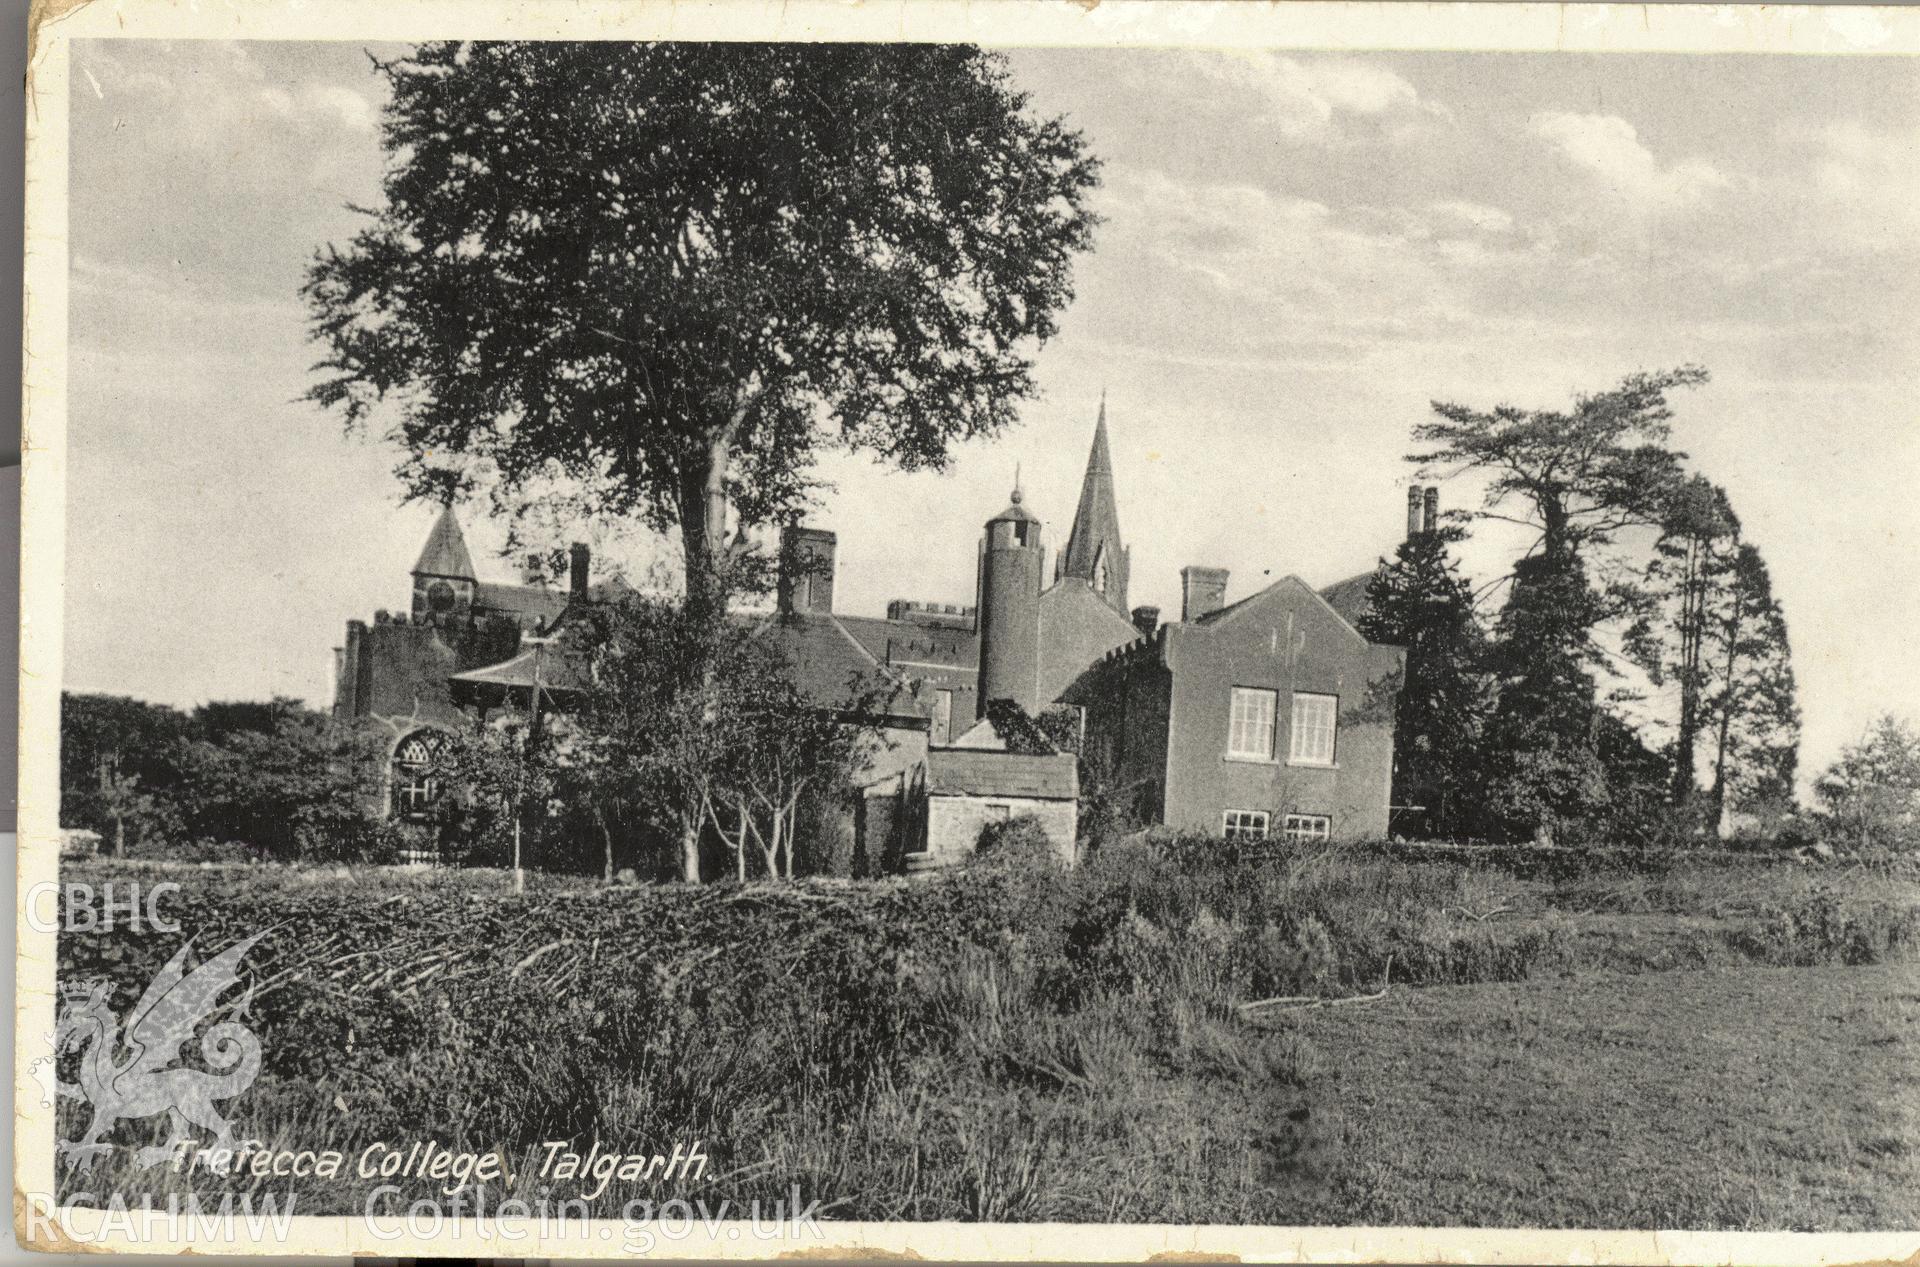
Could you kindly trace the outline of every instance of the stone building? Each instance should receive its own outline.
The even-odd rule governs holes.
[[[1048,580],[1046,526],[1016,487],[1007,506],[982,525],[973,605],[893,600],[882,618],[835,611],[837,536],[818,526],[791,526],[783,534],[776,611],[736,617],[773,622],[802,690],[828,707],[857,675],[893,684],[883,741],[840,825],[869,869],[915,872],[966,857],[988,823],[1031,813],[1067,859],[1073,859],[1083,773],[1097,777],[1100,795],[1120,797],[1135,820],[1244,836],[1351,837],[1385,834],[1392,763],[1392,693],[1403,653],[1368,643],[1330,599],[1293,576],[1229,604],[1224,569],[1185,567],[1181,620],[1160,624],[1156,608],[1127,608],[1132,562],[1122,534],[1103,402],[1072,522]],[[337,715],[383,718],[395,732],[390,781],[395,813],[422,813],[438,792],[422,774],[438,729],[457,724],[468,708],[524,690],[539,654],[521,646],[522,636],[563,625],[569,603],[594,600],[585,547],[576,547],[567,592],[479,582],[451,509],[443,513],[415,567],[412,611],[350,624],[340,659]],[[1328,589],[1333,598],[1363,594],[1366,573]]]

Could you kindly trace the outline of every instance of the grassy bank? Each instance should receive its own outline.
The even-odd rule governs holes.
[[[1655,871],[1477,866],[1323,848],[1252,862],[1115,851],[1070,876],[1014,857],[915,883],[539,891],[512,898],[497,873],[432,876],[247,868],[141,872],[184,881],[175,913],[204,948],[273,927],[253,955],[260,981],[250,1019],[266,1047],[266,1073],[232,1109],[249,1132],[281,1147],[336,1147],[352,1158],[371,1141],[423,1139],[525,1159],[545,1139],[633,1151],[699,1140],[715,1161],[699,1196],[772,1200],[796,1185],[844,1218],[1235,1222],[1488,1222],[1620,1226],[1643,1221],[1621,1192],[1577,1199],[1552,1179],[1568,1128],[1605,1138],[1671,1099],[1723,1108],[1683,1127],[1718,1168],[1670,1165],[1656,1184],[1683,1226],[1913,1225],[1910,1207],[1821,1188],[1768,1187],[1778,1156],[1751,1148],[1760,1115],[1783,1105],[1727,1085],[1736,1073],[1688,1055],[1686,1010],[1655,1014],[1667,984],[1804,978],[1804,1008],[1729,984],[1713,995],[1723,1031],[1761,1051],[1781,1024],[1803,1048],[1776,1076],[1816,1099],[1835,1062],[1861,1059],[1853,1021],[1819,1011],[1829,980],[1866,981],[1862,1016],[1907,1006],[1920,906],[1910,882],[1881,870],[1661,864]],[[1589,1044],[1582,1027],[1615,1010],[1644,1053],[1608,1110],[1599,1092],[1553,1118],[1554,1101],[1514,1095],[1515,1083],[1551,1088]],[[1479,1201],[1482,1161],[1470,1158],[1409,1187],[1425,1138],[1467,1137],[1447,1124],[1483,1113],[1508,1124],[1488,1153],[1549,1177]],[[62,940],[62,976],[108,975],[123,1011],[178,939],[77,933]],[[1407,1091],[1393,1114],[1355,1117],[1359,1068],[1443,1078],[1459,1067],[1447,1099]],[[1243,1015],[1238,1005],[1275,996],[1370,993],[1391,975],[1386,999],[1349,1008]],[[1920,1142],[1893,1108],[1886,1123],[1845,1122],[1890,1166]],[[371,1180],[301,1183],[301,1210],[358,1211]],[[87,1185],[165,1193],[188,1179],[119,1162]],[[595,1208],[689,1192],[616,1183]],[[1503,1017],[1532,1005],[1538,1042],[1516,1047]],[[1442,1009],[1419,1026],[1380,1021],[1417,1005]],[[1883,1083],[1903,1048],[1870,1049]],[[125,873],[95,862],[68,877],[98,881]],[[1454,1046],[1430,1048],[1434,1023]],[[520,1195],[538,1195],[522,1163]]]

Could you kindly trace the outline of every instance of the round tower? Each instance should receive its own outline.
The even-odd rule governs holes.
[[[979,559],[979,616],[980,680],[977,694],[978,714],[984,717],[991,700],[1011,699],[1031,716],[1039,709],[1039,606],[1044,552],[1040,519],[1022,505],[1022,493],[1016,485],[1010,505],[986,523]]]

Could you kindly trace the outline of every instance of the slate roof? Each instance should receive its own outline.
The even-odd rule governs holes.
[[[973,629],[932,626],[911,621],[899,621],[880,618],[836,615],[835,619],[876,661],[895,667],[908,676],[937,678],[944,685],[957,675],[970,686],[978,676],[978,635]]]
[[[927,794],[989,798],[996,797],[1068,800],[1077,798],[1077,774],[1075,758],[1068,754],[1045,756],[1016,755],[1001,751],[934,748],[927,753]]]
[[[1368,610],[1367,591],[1376,571],[1370,569],[1323,588],[1319,592],[1321,597],[1350,624],[1358,628],[1361,619]]]
[[[848,629],[838,617],[823,613],[797,613],[787,616],[763,616],[791,659],[795,684],[814,703],[829,707],[846,701],[856,680],[899,680],[899,675],[890,671]],[[887,702],[888,717],[925,719],[930,705],[903,689]]]
[[[448,503],[444,507],[413,568],[412,573],[459,579],[476,579],[475,569],[452,505]]]
[[[530,690],[534,677],[536,651],[540,652],[540,679],[542,692],[578,692],[586,690],[590,685],[576,658],[555,647],[536,648],[530,645],[505,661],[466,672],[451,675],[450,681],[477,687],[495,687],[513,690]]]
[[[569,591],[536,586],[478,582],[476,600],[478,606],[518,618],[523,623],[551,623],[568,606]]]

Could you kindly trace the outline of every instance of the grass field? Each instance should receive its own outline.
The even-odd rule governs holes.
[[[1920,1226],[1914,1021],[1920,1018],[1920,895],[1901,869],[1723,866],[1687,859],[1640,869],[1576,866],[1561,873],[1373,856],[1332,848],[1241,864],[1118,851],[1067,875],[1003,858],[923,881],[612,889],[557,882],[515,898],[499,874],[145,866],[139,880],[181,879],[181,923],[210,947],[264,928],[255,1013],[267,1069],[236,1110],[252,1133],[278,1148],[417,1138],[524,1159],[546,1139],[638,1148],[700,1138],[717,1163],[709,1198],[772,1198],[796,1182],[840,1218],[1886,1230]],[[107,975],[123,1009],[177,941],[73,934],[62,938],[62,977]],[[92,1190],[179,1192],[186,1178],[118,1163],[89,1178]],[[291,1184],[308,1212],[357,1210],[373,1183]],[[1353,1006],[1245,1012],[1237,1005],[1278,995],[1344,996],[1375,991],[1390,972],[1386,996]],[[686,1194],[618,1186],[592,1205],[610,1216],[628,1199]],[[72,872],[95,883],[131,868],[101,861]]]
[[[1920,1227],[1920,969],[1904,964],[1846,968],[1743,968],[1406,990],[1371,1006],[1304,1013],[1294,1024],[1319,1048],[1341,1052],[1317,1088],[1338,1137],[1330,1195],[1308,1215],[1315,1222],[1580,1227],[1705,1227],[1858,1230]]]

